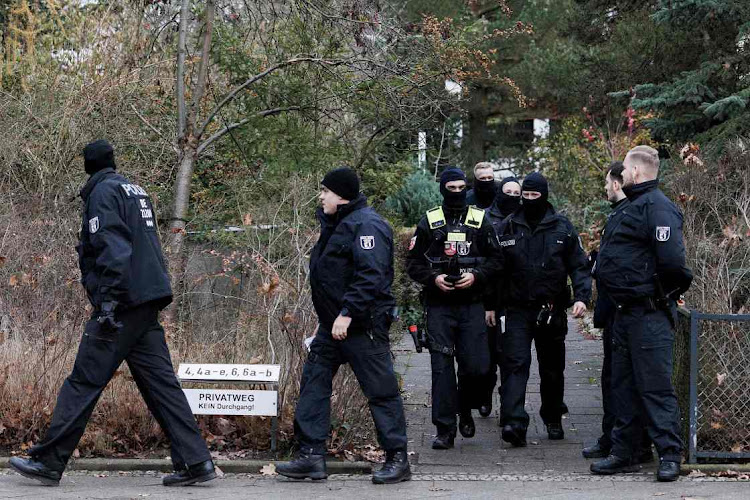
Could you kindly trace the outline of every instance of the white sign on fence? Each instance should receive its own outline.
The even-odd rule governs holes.
[[[279,381],[280,371],[280,365],[223,364],[188,363],[181,363],[178,369],[178,377],[182,380],[231,381],[240,381],[266,383],[275,383]]]
[[[206,389],[183,389],[193,413],[200,415],[240,415],[263,416],[277,416],[277,391],[251,390],[228,390]]]

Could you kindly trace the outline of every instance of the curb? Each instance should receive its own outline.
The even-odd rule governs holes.
[[[152,471],[169,472],[173,471],[171,460],[165,459],[121,459],[85,458],[70,461],[67,470],[102,471]],[[260,473],[261,469],[269,464],[284,463],[284,461],[270,460],[219,460],[214,462],[224,473],[250,473],[255,474]],[[326,464],[329,473],[338,474],[370,474],[372,470],[372,464],[368,462],[350,462],[327,460]],[[10,468],[9,457],[0,457],[0,469]]]
[[[741,473],[750,473],[750,463],[746,464],[682,464],[681,469],[681,475],[687,475],[694,470],[705,473],[715,473],[731,471]]]

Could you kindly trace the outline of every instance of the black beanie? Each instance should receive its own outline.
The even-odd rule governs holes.
[[[100,170],[107,168],[116,169],[113,147],[105,140],[101,139],[88,144],[83,151],[85,170],[87,174],[92,175]]]
[[[545,177],[540,172],[532,172],[525,177],[522,184],[522,191],[534,191],[539,192],[544,200],[547,200],[548,196],[548,183]]]
[[[357,175],[350,167],[341,167],[331,171],[326,174],[321,182],[321,184],[342,198],[349,201],[355,200],[358,197],[360,189],[359,180]]]

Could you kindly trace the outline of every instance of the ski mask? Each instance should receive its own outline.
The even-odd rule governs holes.
[[[496,185],[494,179],[490,180],[484,180],[474,179],[474,190],[476,197],[479,206],[484,207],[490,206],[496,194]]]
[[[506,184],[510,182],[518,182],[517,178],[510,176],[503,179],[500,184],[498,190],[495,200],[495,203],[498,209],[503,216],[509,215],[517,210],[521,203],[521,196],[512,196],[503,192],[503,189]]]
[[[538,192],[542,195],[534,201],[523,197],[522,205],[527,222],[533,226],[537,225],[542,219],[546,213],[548,205],[548,183],[545,177],[540,172],[532,172],[524,178],[522,185],[522,192],[527,191],[534,191]]]
[[[447,167],[442,173],[440,179],[440,192],[444,199],[443,204],[447,209],[458,210],[463,209],[466,204],[466,189],[464,189],[460,192],[455,192],[449,191],[446,187],[446,182],[461,180],[465,181],[466,179],[465,175],[462,170],[456,167]]]

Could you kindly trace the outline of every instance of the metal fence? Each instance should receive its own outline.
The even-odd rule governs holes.
[[[689,319],[690,345],[689,422],[689,463],[695,463],[699,459],[750,459],[750,315],[708,314],[690,311]]]

